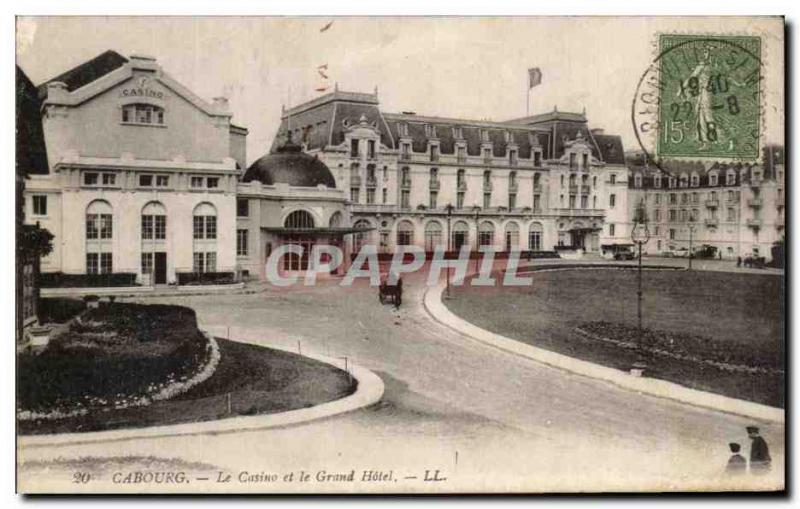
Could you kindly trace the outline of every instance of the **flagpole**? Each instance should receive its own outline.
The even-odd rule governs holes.
[[[526,90],[526,116],[528,116],[530,115],[529,111],[530,97],[530,87],[527,87]]]

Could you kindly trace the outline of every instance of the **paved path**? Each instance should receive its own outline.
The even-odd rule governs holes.
[[[52,448],[27,448],[20,450],[22,487],[43,475],[69,489],[142,491],[142,486],[110,483],[112,473],[148,468],[181,469],[192,473],[192,483],[177,486],[188,490],[285,491],[323,490],[328,492],[449,490],[459,492],[593,490],[650,490],[719,488],[729,482],[721,474],[728,457],[727,442],[740,441],[746,454],[749,447],[744,427],[753,421],[638,394],[491,349],[436,323],[423,309],[421,299],[424,288],[418,276],[405,279],[406,301],[400,311],[378,304],[377,290],[363,285],[344,290],[333,280],[313,288],[273,289],[250,295],[200,296],[161,300],[195,307],[202,325],[217,334],[239,340],[313,351],[363,365],[382,376],[387,389],[383,401],[375,407],[321,421],[287,428],[242,433],[163,438]],[[738,481],[761,487],[780,487],[783,474],[784,426],[759,423],[771,450],[775,467],[770,477]],[[241,471],[285,474],[304,470],[313,476],[308,482],[215,483],[217,468],[238,476]],[[326,482],[313,480],[319,471],[346,474],[355,469],[356,482]],[[364,470],[394,470],[390,481],[360,482]],[[74,470],[90,470],[100,481],[82,485],[69,484]],[[445,481],[423,481],[427,470],[429,479],[437,469]],[[195,480],[201,475],[210,481]]]

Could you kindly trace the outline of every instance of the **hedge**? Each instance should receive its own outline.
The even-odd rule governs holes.
[[[206,272],[202,273],[188,272],[180,272],[176,273],[178,285],[206,285],[231,284],[236,282],[235,274],[232,272]]]
[[[52,273],[41,273],[39,280],[40,287],[45,288],[63,288],[86,287],[120,287],[137,286],[136,281],[137,273],[123,273],[91,274],[67,274],[60,272]]]

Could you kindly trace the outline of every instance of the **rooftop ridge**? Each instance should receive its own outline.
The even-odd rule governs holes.
[[[549,132],[549,129],[543,127],[524,124],[519,124],[508,121],[477,120],[460,118],[432,116],[428,115],[413,114],[395,113],[386,112],[382,114],[388,120],[399,120],[425,122],[439,122],[452,124],[454,125],[469,126],[492,127],[510,129],[508,128],[542,132]]]
[[[356,92],[349,92],[336,90],[329,93],[289,108],[282,112],[281,119],[289,118],[287,116],[298,114],[333,101],[344,101],[362,103],[374,105],[379,104],[376,94]]]

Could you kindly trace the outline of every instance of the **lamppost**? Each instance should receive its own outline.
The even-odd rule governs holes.
[[[690,270],[692,269],[693,249],[693,237],[694,225],[689,225],[688,230],[689,228],[689,239],[688,268]]]
[[[644,370],[645,366],[643,354],[643,338],[642,315],[642,246],[648,242],[650,235],[646,222],[639,222],[643,219],[640,215],[636,220],[631,235],[632,241],[638,245],[638,272],[637,305],[637,323],[638,333],[637,344],[638,360],[634,365],[634,369]]]
[[[479,268],[479,237],[478,233],[479,229],[479,214],[481,207],[476,205],[473,209],[474,213],[476,227],[475,244],[475,271],[477,275]]]
[[[452,204],[448,203],[445,208],[447,213],[447,251],[445,255],[446,260],[451,250],[451,220],[452,212],[454,208]],[[449,300],[450,296],[450,270],[449,265],[446,268],[446,296]]]

